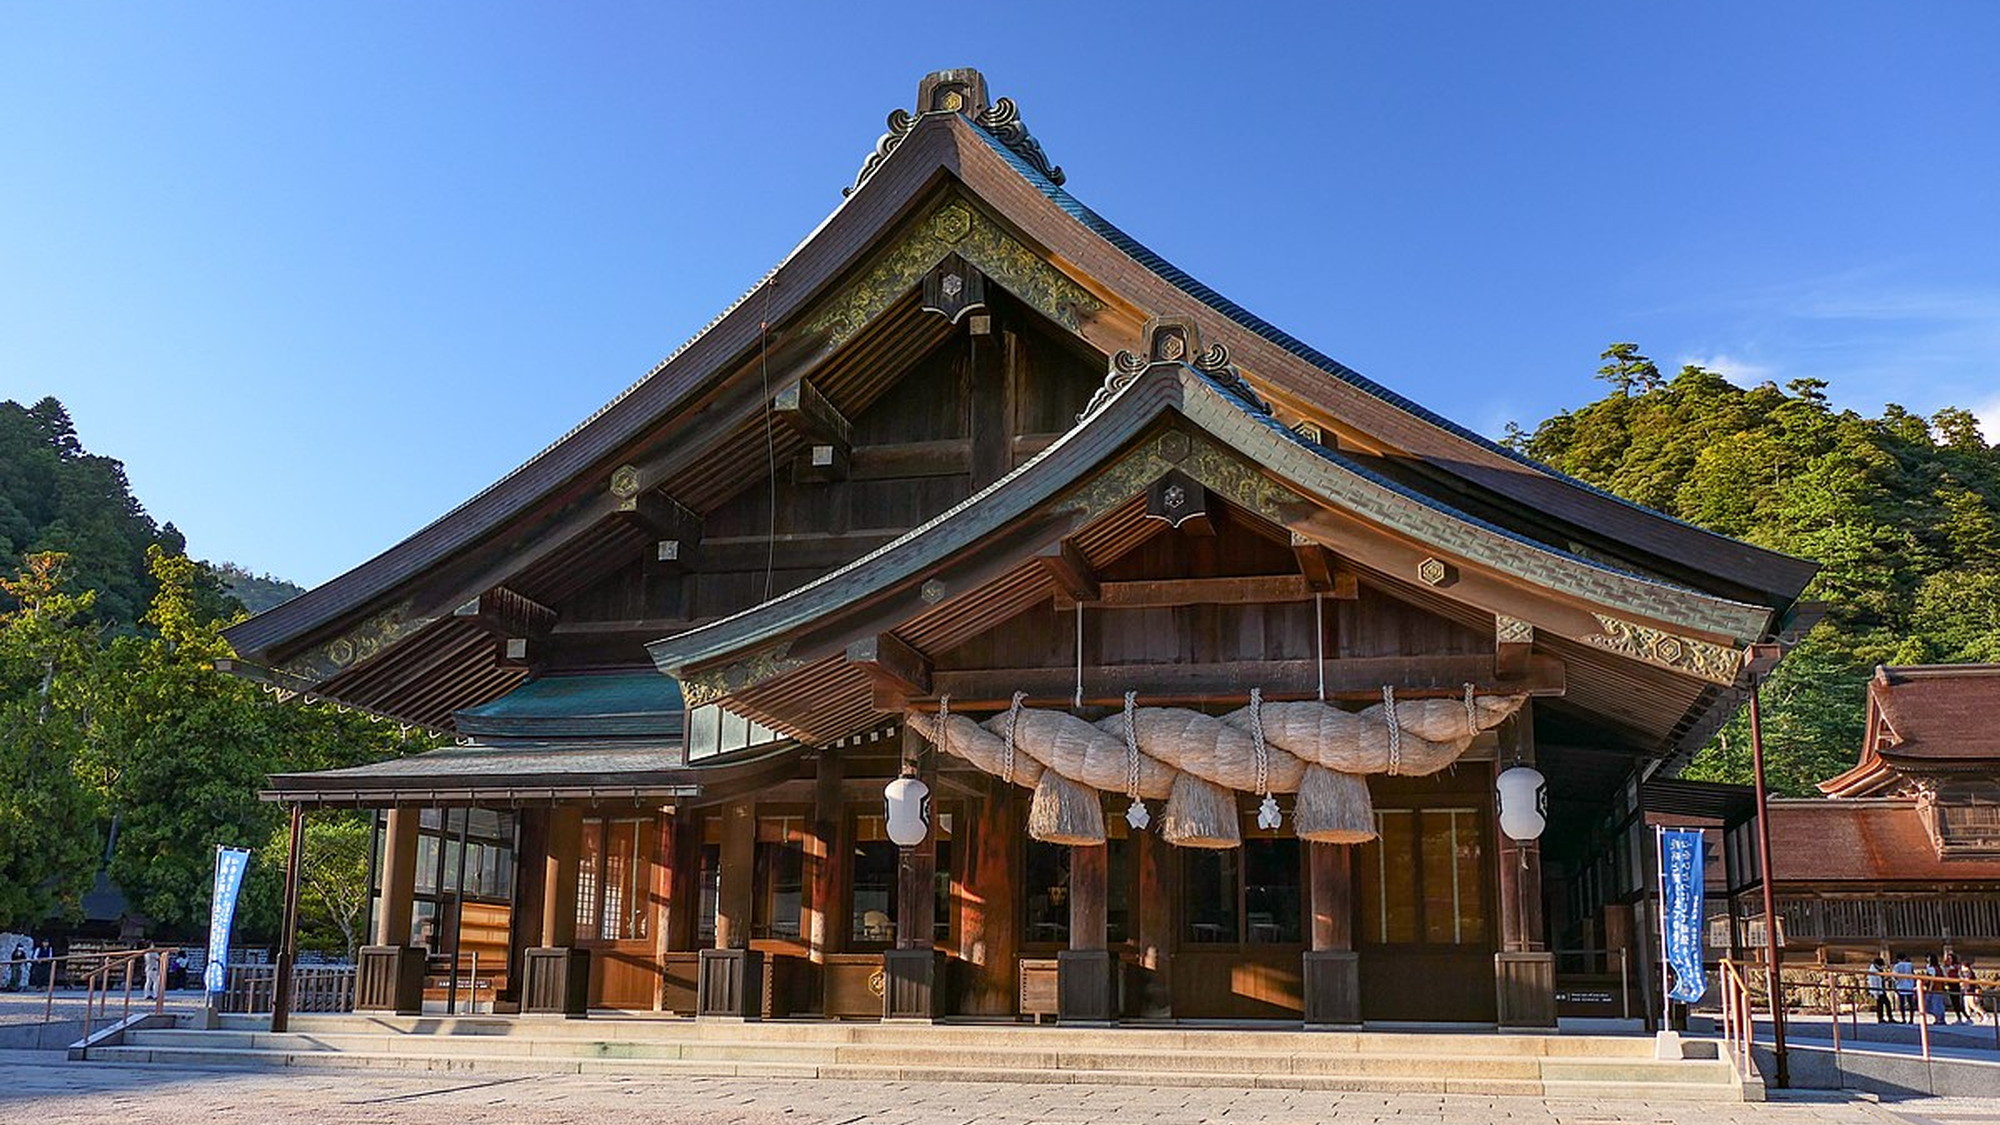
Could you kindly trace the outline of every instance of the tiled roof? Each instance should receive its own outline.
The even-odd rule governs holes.
[[[1780,883],[2000,880],[2000,858],[1940,858],[1913,800],[1845,800],[1797,799],[1771,801],[1771,853],[1774,879]]]
[[[1926,761],[2000,760],[2000,696],[2000,664],[1881,667],[1869,684],[1870,701],[1893,732],[1875,748],[1887,759]]]

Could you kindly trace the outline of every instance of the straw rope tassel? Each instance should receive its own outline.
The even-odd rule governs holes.
[[[1143,830],[1150,824],[1151,815],[1140,796],[1141,774],[1141,755],[1138,744],[1135,714],[1137,691],[1127,691],[1124,696],[1124,730],[1127,753],[1128,770],[1126,792],[1131,802],[1125,815],[1129,825],[1135,830]]]
[[[1274,830],[1281,826],[1283,817],[1275,798],[1269,791],[1269,750],[1263,729],[1261,688],[1252,688],[1249,703],[1249,716],[1253,746],[1255,791],[1263,797],[1258,814],[1258,826],[1266,830]]]

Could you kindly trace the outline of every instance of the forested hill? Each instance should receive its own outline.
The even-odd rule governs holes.
[[[1559,414],[1529,431],[1510,426],[1507,444],[1556,469],[1689,522],[1820,563],[1823,569],[1803,596],[1828,603],[1828,617],[1782,665],[1765,690],[1766,736],[1773,784],[1798,795],[1854,762],[1862,736],[1865,681],[1875,664],[2000,661],[2000,449],[1985,441],[1971,412],[1951,407],[1925,418],[1891,403],[1875,418],[1831,407],[1819,379],[1739,388],[1712,371],[1689,365],[1669,379],[1633,344],[1621,342],[1604,353],[1599,376],[1611,384],[1610,394],[1587,406]],[[1688,776],[1745,782],[1749,776],[1747,729],[1740,715],[1698,759]]]
[[[59,551],[67,556],[67,578],[74,589],[95,591],[91,617],[114,628],[131,628],[138,623],[157,587],[146,560],[147,547],[157,545],[173,556],[185,553],[185,539],[171,522],[158,526],[132,492],[120,461],[86,451],[64,406],[51,396],[28,407],[12,401],[0,402],[0,574],[14,574],[29,554]],[[197,576],[198,595],[211,615],[224,616],[241,609],[256,613],[304,592],[300,587],[232,563],[202,564],[203,573]]]
[[[299,592],[296,587],[231,564],[212,566],[189,560],[174,525],[157,526],[132,493],[119,462],[86,452],[60,402],[47,398],[30,407],[0,402],[0,930],[39,932],[52,918],[76,922],[113,838],[108,874],[153,936],[198,936],[205,922],[216,845],[258,848],[239,907],[238,932],[251,942],[267,939],[278,916],[280,860],[289,841],[280,808],[256,796],[268,774],[348,766],[435,746],[430,734],[296,697],[286,702],[214,667],[229,651],[220,630],[251,607],[264,608]],[[308,826],[301,918],[308,947],[352,952],[365,919],[368,824],[357,814],[328,814]],[[92,919],[99,926],[123,925],[113,917]]]

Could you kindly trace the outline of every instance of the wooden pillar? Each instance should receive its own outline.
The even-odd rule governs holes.
[[[755,831],[754,802],[734,801],[724,808],[714,946],[699,953],[697,1014],[703,1017],[740,1020],[758,1018],[763,1012],[763,977],[762,954],[750,948],[750,932],[755,895]]]
[[[1308,844],[1309,889],[1311,909],[1311,947],[1304,955],[1306,1025],[1326,1027],[1350,1027],[1360,1025],[1358,954],[1353,949],[1352,845],[1314,842]]]
[[[420,809],[400,806],[388,810],[383,829],[384,842],[381,866],[381,893],[373,944],[358,951],[355,1008],[360,1011],[391,1011],[411,1015],[421,1011],[424,970],[424,950],[411,946],[411,936]]]
[[[582,825],[582,809],[576,806],[559,806],[550,813],[544,856],[544,899],[542,905],[541,945],[546,948],[566,948],[573,945],[575,937]]]
[[[509,983],[504,997],[512,1011],[520,1011],[527,950],[539,946],[545,897],[546,858],[550,809],[543,807],[525,807],[518,811],[514,861],[514,890],[510,919],[507,975]]]
[[[675,861],[679,836],[677,829],[679,817],[672,811],[663,811],[657,816],[650,890],[654,952],[653,965],[659,975],[654,991],[653,1009],[657,1011],[668,1010],[667,954],[671,949],[671,921],[677,909],[677,896],[686,894],[685,887],[677,885]]]
[[[289,847],[285,878],[280,942],[275,968],[275,983],[270,1031],[281,1034],[287,1030],[292,998],[292,977],[296,959],[299,898],[303,848],[303,805],[293,804],[290,809]],[[158,970],[159,988],[164,989],[166,965],[162,964]]]
[[[1132,904],[1136,916],[1137,960],[1143,991],[1136,1004],[1140,1016],[1147,1018],[1169,1018],[1172,1014],[1172,953],[1176,922],[1173,904],[1178,902],[1176,849],[1153,832],[1137,832],[1132,839],[1137,848],[1138,888]]]
[[[808,850],[810,888],[805,925],[810,961],[823,967],[828,953],[837,953],[844,948],[845,927],[840,925],[845,893],[845,874],[849,866],[843,862],[839,836],[843,803],[841,793],[843,762],[834,751],[823,749],[817,754],[812,829]]]
[[[1539,841],[1515,842],[1500,831],[1496,806],[1492,820],[1497,861],[1501,948],[1495,955],[1496,990],[1498,1021],[1501,1027],[1540,1028],[1556,1026],[1554,956],[1546,950]],[[1499,752],[1494,763],[1494,777],[1515,765],[1532,765],[1536,759],[1532,699],[1501,727]]]
[[[720,879],[714,945],[718,949],[748,949],[754,896],[755,836],[754,807],[753,803],[740,801],[729,804],[724,811],[719,875]]]
[[[671,861],[674,899],[667,921],[668,950],[676,952],[692,952],[697,949],[701,903],[700,873],[703,844],[702,816],[694,809],[678,807],[671,820],[675,843]]]
[[[377,917],[375,944],[379,946],[405,946],[410,945],[418,836],[419,809],[399,806],[390,809],[385,819],[380,910]]]
[[[1017,973],[1020,889],[1016,852],[1021,822],[1016,787],[989,777],[979,800],[971,811],[963,877],[964,905],[960,921],[960,957],[971,977],[962,999],[961,1015],[1011,1015],[1018,1010]]]
[[[1058,953],[1058,1023],[1107,1024],[1117,1015],[1117,958],[1108,949],[1108,845],[1075,846],[1070,849],[1069,948]]]
[[[926,757],[927,743],[907,724],[903,729],[903,761],[927,763],[925,783],[932,793],[933,806],[923,839],[913,846],[899,848],[896,932],[896,949],[884,955],[884,1018],[932,1020],[940,1013],[938,990],[942,980],[939,958],[935,950],[935,884],[936,866],[935,753]]]
[[[539,946],[525,951],[522,1011],[580,1017],[588,1013],[588,951],[574,948],[578,902],[579,866],[583,817],[580,806],[556,806],[548,815],[543,854],[543,878]]]

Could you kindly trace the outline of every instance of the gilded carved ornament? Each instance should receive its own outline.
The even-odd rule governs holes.
[[[430,624],[432,618],[413,618],[409,616],[413,603],[406,601],[373,616],[341,635],[301,653],[290,662],[274,671],[281,675],[310,683],[320,683],[352,666],[370,659],[392,644]]]
[[[912,226],[859,280],[838,291],[803,327],[807,334],[824,334],[830,349],[850,341],[892,304],[924,282],[925,277],[953,251],[1011,294],[1073,332],[1104,308],[1103,302],[960,199],[952,198]]]
[[[1691,638],[1599,613],[1594,614],[1603,632],[1582,639],[1597,647],[1692,675],[1720,685],[1734,685],[1742,669],[1744,655],[1739,649]]]

